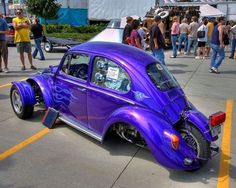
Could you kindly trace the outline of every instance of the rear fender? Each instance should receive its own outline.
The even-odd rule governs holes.
[[[31,78],[26,81],[31,82],[33,81],[36,82],[37,85],[39,86],[43,96],[44,102],[46,108],[53,107],[53,102],[52,89],[53,81],[51,76],[45,75],[44,74],[34,77]]]
[[[145,140],[150,150],[157,161],[161,164],[167,167],[175,169],[193,169],[199,167],[199,163],[195,162],[192,166],[185,166],[183,163],[184,159],[188,157],[193,160],[196,159],[196,156],[190,147],[186,143],[179,134],[170,123],[165,120],[164,116],[160,113],[153,112],[146,109],[140,108],[128,107],[124,107],[120,109],[113,113],[107,123],[103,133],[103,137],[110,126],[116,123],[126,123],[131,125],[137,129]],[[171,147],[171,143],[170,138],[166,136],[171,134],[174,134],[178,136],[180,141],[179,148],[180,149],[176,150]]]
[[[26,81],[15,81],[11,83],[13,84],[12,85],[16,87],[19,92],[22,102],[22,103],[24,106],[28,106],[35,105],[37,101],[36,100],[33,88],[31,87],[30,83],[29,83]]]
[[[200,112],[197,110],[190,110],[186,112],[185,111],[185,116],[186,120],[195,126],[202,134],[207,141],[212,142],[218,139],[218,136],[214,137],[211,136],[209,125],[209,119]]]

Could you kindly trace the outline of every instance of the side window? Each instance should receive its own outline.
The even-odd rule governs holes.
[[[112,61],[106,58],[100,57],[96,57],[94,61],[93,67],[92,82],[93,83],[102,87],[108,88],[114,90],[122,92],[127,92],[131,89],[130,88],[131,81],[128,75],[122,68]]]
[[[63,72],[68,75],[84,80],[87,80],[88,74],[89,56],[85,54],[75,53],[74,54],[70,54],[66,57],[62,67],[62,72]]]

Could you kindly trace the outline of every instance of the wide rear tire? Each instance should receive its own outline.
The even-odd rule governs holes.
[[[13,85],[11,88],[10,95],[11,103],[13,110],[17,116],[21,119],[25,119],[29,118],[33,115],[34,107],[33,105],[24,105],[23,106],[22,99],[19,92],[17,88]]]
[[[211,153],[210,146],[210,142],[206,140],[200,131],[193,125],[188,123],[187,126],[187,128],[183,123],[178,130],[185,141],[194,151],[196,155],[199,159],[199,161],[201,165],[202,166],[207,163],[207,162],[210,157]]]

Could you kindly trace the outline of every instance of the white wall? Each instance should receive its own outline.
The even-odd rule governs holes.
[[[146,14],[150,9],[150,8],[155,6],[155,0],[88,0],[88,16],[90,20],[109,20],[111,19],[124,17],[130,15],[130,16],[135,15],[142,17],[144,17]]]

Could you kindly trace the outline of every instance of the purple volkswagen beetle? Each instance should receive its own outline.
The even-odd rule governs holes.
[[[73,47],[66,52],[58,66],[52,66],[40,73],[29,78],[25,81],[14,81],[10,93],[11,103],[14,111],[19,118],[24,119],[31,117],[33,113],[35,104],[42,103],[48,108],[56,110],[59,114],[58,118],[67,124],[102,142],[107,134],[114,132],[124,139],[141,147],[148,147],[155,158],[159,163],[166,167],[175,169],[190,170],[198,169],[208,161],[219,149],[213,142],[217,140],[221,129],[221,124],[225,119],[225,113],[219,112],[207,118],[192,105],[187,99],[183,91],[174,77],[169,72],[166,67],[160,64],[155,58],[143,51],[136,48],[121,44],[108,42],[89,42]]]

